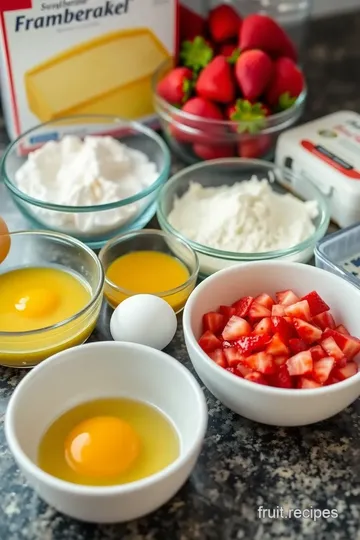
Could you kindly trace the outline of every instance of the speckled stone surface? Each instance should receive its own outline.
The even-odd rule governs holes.
[[[0,367],[0,540],[231,540],[304,539],[325,540],[360,539],[360,401],[332,419],[314,426],[297,429],[272,428],[256,424],[235,415],[221,405],[205,390],[209,411],[209,426],[201,457],[190,479],[174,499],[157,512],[146,518],[124,525],[104,527],[82,524],[60,515],[39,500],[23,479],[7,449],[3,431],[3,420],[7,404],[12,392],[24,374]],[[360,49],[359,45],[360,25],[360,14],[353,14],[312,23],[305,67],[310,89],[308,107],[305,118],[310,119],[342,108],[360,111]],[[295,509],[325,509],[336,511],[339,517],[329,519],[260,519],[257,509],[261,506],[272,510],[278,506]],[[183,340],[180,320],[175,339],[167,351],[192,371]],[[92,340],[108,339],[109,312],[105,307]],[[7,139],[4,130],[0,128],[0,145],[5,146]],[[174,169],[181,165],[174,162]]]

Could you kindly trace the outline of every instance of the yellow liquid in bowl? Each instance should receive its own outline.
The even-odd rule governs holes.
[[[47,330],[45,329],[62,322],[74,316],[86,307],[92,297],[88,286],[79,278],[69,272],[53,267],[31,267],[12,270],[0,275],[0,363],[9,366],[32,366],[47,357],[66,348],[79,344],[85,341],[95,326],[96,320],[85,315],[58,328]],[[10,335],[14,332],[35,332],[32,334]]]
[[[126,254],[120,257],[111,263],[106,273],[106,278],[115,285],[125,291],[130,291],[134,294],[152,294],[159,295],[177,312],[183,308],[190,294],[194,287],[195,283],[191,283],[183,289],[173,294],[166,294],[166,291],[182,286],[186,283],[190,275],[188,270],[184,264],[176,258],[164,253],[153,251],[137,251]],[[118,291],[108,283],[105,286],[105,297],[111,306],[115,307],[129,296],[126,292]]]
[[[119,485],[143,479],[163,469],[176,460],[180,452],[180,442],[176,431],[171,422],[156,408],[146,403],[122,398],[101,399],[81,404],[68,411],[55,420],[47,430],[41,440],[38,452],[38,466],[46,472],[60,479],[77,484],[99,486]]]

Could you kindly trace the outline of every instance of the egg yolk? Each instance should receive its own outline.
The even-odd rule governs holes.
[[[4,261],[8,254],[10,250],[11,241],[8,229],[4,221],[0,218],[0,264]]]
[[[129,469],[140,453],[140,439],[132,426],[119,418],[108,416],[99,416],[83,421],[72,430],[65,441],[65,455],[67,462],[76,473],[88,476],[96,477],[113,476],[123,473]]]
[[[28,290],[17,299],[14,306],[17,312],[21,313],[25,316],[30,317],[41,317],[53,313],[58,306],[59,302],[59,297],[57,293],[48,289],[38,288],[34,289]]]

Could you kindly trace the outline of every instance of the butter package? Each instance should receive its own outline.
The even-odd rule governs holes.
[[[177,0],[0,0],[1,49],[1,89],[4,115],[9,136],[13,138],[42,122],[47,122],[68,116],[92,114],[113,115],[128,119],[149,122],[154,119],[151,85],[151,79],[156,68],[165,60],[175,56],[177,42]]]

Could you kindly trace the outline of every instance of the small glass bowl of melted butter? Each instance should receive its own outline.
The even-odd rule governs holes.
[[[0,364],[8,367],[30,368],[52,355],[65,349],[85,342],[95,327],[101,306],[104,281],[104,273],[101,265],[94,252],[78,240],[62,234],[43,231],[26,231],[0,235]]]
[[[127,298],[136,294],[152,294],[160,297],[167,301],[177,314],[182,310],[190,294],[195,287],[199,269],[198,259],[196,253],[186,242],[154,228],[125,234],[117,237],[108,242],[100,252],[99,257],[105,271],[105,297],[110,306],[114,308]]]

